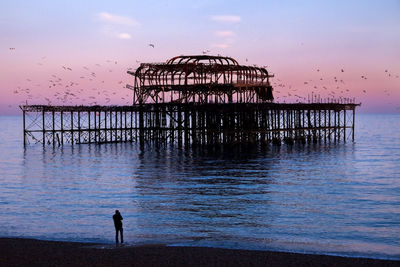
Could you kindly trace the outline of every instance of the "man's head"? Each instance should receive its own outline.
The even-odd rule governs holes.
[[[120,213],[119,210],[115,210],[115,214],[119,214]]]

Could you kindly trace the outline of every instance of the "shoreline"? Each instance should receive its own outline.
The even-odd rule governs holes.
[[[38,239],[10,238],[1,237],[0,242],[0,262],[2,266],[23,266],[27,265],[54,266],[77,266],[107,266],[111,265],[134,266],[400,266],[400,261],[368,258],[359,258],[313,254],[305,254],[286,252],[216,248],[204,247],[185,247],[160,245],[122,246],[117,247],[109,244],[36,240]]]

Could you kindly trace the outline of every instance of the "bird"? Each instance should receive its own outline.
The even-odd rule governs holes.
[[[155,48],[155,45],[151,43],[148,45],[153,48]]]
[[[341,68],[341,72],[344,72],[343,68],[342,70]]]
[[[14,49],[16,48],[13,47],[9,48],[9,50],[16,50]]]

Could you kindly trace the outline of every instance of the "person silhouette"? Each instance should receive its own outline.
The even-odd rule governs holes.
[[[118,231],[120,234],[121,240],[121,244],[124,243],[123,238],[123,231],[122,222],[123,218],[120,213],[119,210],[115,210],[115,215],[114,213],[113,218],[116,234],[115,239],[116,237],[116,243],[118,243],[119,242],[118,237]]]

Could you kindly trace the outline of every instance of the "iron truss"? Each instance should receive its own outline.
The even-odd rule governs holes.
[[[235,59],[228,57],[200,55],[194,55],[192,56],[179,56],[171,58],[164,63],[142,63],[136,71],[127,73],[134,76],[134,86],[127,85],[128,88],[133,90],[133,104],[154,103],[165,103],[167,102],[178,103],[255,103],[272,102],[274,98],[272,93],[273,89],[268,78],[274,77],[264,68],[260,67],[240,65]]]

